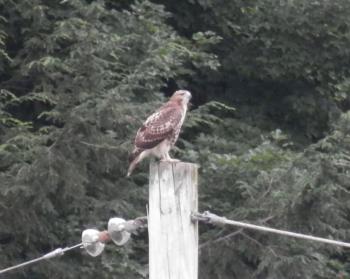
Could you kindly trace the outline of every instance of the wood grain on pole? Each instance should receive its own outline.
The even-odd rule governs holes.
[[[148,232],[149,230],[149,259],[150,279],[198,279],[198,227],[197,223],[191,221],[191,212],[197,212],[198,206],[198,184],[197,165],[189,163],[180,162],[176,163],[159,162],[151,163],[150,170],[149,209]]]

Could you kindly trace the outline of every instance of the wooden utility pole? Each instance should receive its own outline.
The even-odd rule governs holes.
[[[197,223],[191,221],[191,212],[197,212],[198,204],[198,194],[197,183],[198,185],[197,165],[183,162],[175,163],[159,162],[161,163],[151,163],[150,170],[149,209],[148,225],[149,237],[149,263],[150,279],[198,279],[198,227]]]

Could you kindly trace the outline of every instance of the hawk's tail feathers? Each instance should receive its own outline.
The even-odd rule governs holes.
[[[135,148],[131,154],[130,153],[129,160],[129,166],[127,176],[129,177],[133,171],[136,167],[138,163],[142,160],[141,154],[144,150],[139,148]]]

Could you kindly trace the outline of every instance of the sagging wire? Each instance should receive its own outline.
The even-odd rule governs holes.
[[[203,213],[193,213],[191,216],[192,220],[199,221],[212,224],[217,226],[230,225],[236,226],[238,227],[261,231],[292,237],[302,239],[318,242],[339,246],[350,248],[350,243],[345,242],[336,240],[329,239],[298,233],[266,227],[232,220],[227,219],[226,217],[222,217],[215,214],[209,212],[208,210]]]
[[[13,266],[0,270],[0,275],[29,265],[37,263],[44,260],[49,260],[56,257],[63,256],[67,252],[77,248],[84,248],[89,255],[95,257],[102,253],[107,242],[112,241],[117,245],[121,246],[125,244],[129,239],[131,234],[136,232],[141,229],[145,227],[147,222],[147,217],[138,217],[137,219],[125,221],[125,220],[121,218],[111,218],[108,223],[108,229],[104,231],[100,231],[93,229],[87,229],[82,232],[82,242],[69,247],[62,248],[58,248],[44,255],[39,257]]]

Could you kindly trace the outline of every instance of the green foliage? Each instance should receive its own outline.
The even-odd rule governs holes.
[[[4,30],[4,26],[7,22],[6,18],[2,16],[0,16],[0,73],[3,73],[5,64],[11,61],[11,59],[6,51],[6,44],[7,34]]]
[[[281,135],[281,131],[275,131],[269,135],[263,136],[259,145],[253,148],[249,148],[238,155],[234,145],[229,146],[226,141],[218,138],[221,129],[225,129],[224,125],[220,124],[207,134],[199,136],[185,156],[189,159],[200,163],[201,167],[200,183],[201,197],[200,206],[202,210],[208,209],[235,220],[242,220],[253,223],[335,239],[347,239],[350,234],[348,216],[349,182],[349,113],[342,115],[331,134],[317,143],[308,147],[302,152],[294,152],[289,145],[279,143],[289,141]],[[333,278],[341,274],[348,276],[346,264],[341,262],[344,256],[338,249],[304,241],[246,230],[230,228],[205,228],[201,235],[201,261],[200,278],[209,278],[217,277],[226,278]],[[247,139],[253,135],[246,132]]]
[[[135,131],[148,114],[161,104],[174,88],[189,88],[194,95],[194,107],[189,114],[175,152],[176,157],[200,164],[200,210],[209,210],[233,219],[330,238],[348,240],[350,231],[349,214],[350,121],[349,108],[349,3],[345,0],[326,1],[222,0],[143,1],[27,0],[0,0],[0,217],[0,267],[6,267],[41,255],[57,247],[77,243],[84,228],[105,228],[107,220],[113,216],[131,218],[144,215],[146,210],[148,175],[146,162],[139,167],[131,179],[126,179],[127,158]],[[200,278],[270,278],[345,278],[350,276],[349,253],[338,248],[246,230],[200,225]],[[11,273],[8,278],[148,278],[147,233],[141,233],[125,246],[118,248],[109,245],[101,257],[92,259],[77,250],[58,259]]]
[[[345,0],[327,1],[307,1],[303,0],[289,1],[270,0],[234,1],[213,0],[209,1],[161,1],[173,12],[177,28],[186,35],[199,31],[213,30],[222,40],[210,49],[217,54],[222,66],[219,74],[204,70],[194,82],[200,91],[215,92],[211,94],[205,94],[205,100],[220,98],[247,105],[250,110],[254,104],[263,115],[259,114],[254,121],[258,121],[258,117],[268,117],[286,130],[290,130],[299,138],[314,141],[322,138],[334,119],[340,114],[333,103],[345,103],[348,107],[348,91],[345,86],[350,72],[346,61],[349,56],[348,47],[350,43],[350,23],[348,15],[350,10],[349,2]],[[321,122],[315,115],[321,115]]]
[[[127,10],[107,9],[102,0],[88,4],[83,1],[53,1],[49,2],[37,0],[1,2],[7,29],[12,32],[9,38],[11,62],[7,67],[9,77],[2,84],[0,115],[1,133],[0,157],[1,177],[0,199],[2,222],[0,227],[1,257],[2,266],[6,266],[38,256],[56,247],[78,242],[82,230],[87,227],[105,228],[107,219],[115,215],[127,218],[145,215],[146,187],[137,187],[134,181],[126,179],[127,154],[131,147],[130,140],[141,119],[162,100],[160,90],[169,79],[189,76],[196,67],[216,67],[215,55],[204,52],[206,44],[210,43],[210,37],[199,42],[182,38],[165,22],[169,15],[162,6],[145,1],[135,3]],[[50,264],[34,266],[13,274],[13,278],[78,278],[107,278],[112,275],[133,278],[145,278],[147,274],[147,249],[143,243],[146,236],[142,235],[140,239],[122,249],[109,248],[104,256],[95,260],[73,253]],[[142,185],[148,183],[142,174],[138,181]]]

